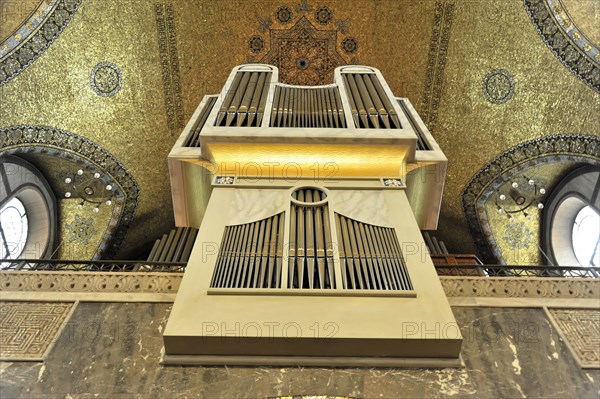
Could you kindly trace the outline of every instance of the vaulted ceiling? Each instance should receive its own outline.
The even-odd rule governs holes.
[[[597,1],[566,0],[444,1],[426,0],[234,1],[188,0],[154,1],[84,0],[0,0],[0,152],[18,147],[62,149],[64,154],[76,153],[103,170],[122,183],[122,191],[130,194],[129,203],[121,204],[134,215],[116,258],[139,257],[141,249],[174,226],[166,156],[204,94],[219,93],[232,67],[245,62],[266,62],[278,65],[290,83],[327,84],[332,67],[354,62],[379,68],[396,96],[409,97],[450,161],[438,234],[452,252],[474,252],[476,248],[461,205],[461,193],[474,175],[491,160],[524,141],[567,133],[600,136],[600,59],[596,26],[600,26],[600,7]],[[60,220],[65,226],[86,217],[64,200]],[[45,174],[56,175],[57,163],[45,162],[43,153],[32,158]],[[105,230],[110,214],[93,222],[94,231]],[[96,236],[87,238],[90,246],[98,247]],[[74,240],[63,228],[62,241]],[[71,137],[71,147],[56,137]],[[125,213],[112,212],[120,224]],[[62,197],[64,188],[55,183],[57,195]],[[29,130],[23,126],[44,126],[49,128]],[[590,156],[600,159],[597,147]]]

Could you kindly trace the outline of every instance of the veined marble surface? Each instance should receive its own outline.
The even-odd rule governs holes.
[[[228,212],[227,225],[238,225],[258,221],[283,212],[290,203],[290,198],[286,190],[258,189],[236,189],[233,200]]]
[[[289,191],[285,190],[259,189],[241,189],[236,189],[227,217],[227,225],[235,225],[248,223],[264,219],[284,211],[291,205]],[[374,190],[330,190],[329,201],[334,211],[347,217],[364,223],[387,227],[394,227],[387,214],[387,207],[383,192]]]
[[[347,217],[365,223],[385,227],[394,227],[388,216],[387,207],[384,196],[383,191],[367,190],[332,190],[332,204],[334,211]]]
[[[166,367],[159,365],[162,334],[170,309],[170,304],[134,304],[80,303],[45,363],[0,363],[0,398],[260,398],[289,395],[325,395],[364,398],[522,398],[598,398],[600,387],[600,370],[581,370],[541,309],[479,308],[455,308],[454,312],[464,337],[462,356],[466,367],[458,369],[401,369],[225,367]]]

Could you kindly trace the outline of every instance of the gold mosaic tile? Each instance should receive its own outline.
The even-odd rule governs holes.
[[[271,397],[267,399],[353,399],[349,397],[330,396],[326,395],[296,395],[294,396],[287,396]]]
[[[44,37],[47,50],[19,74],[15,62],[4,65],[14,77],[0,88],[0,127],[28,124],[59,128],[87,138],[115,156],[133,175],[140,186],[139,206],[117,258],[138,256],[138,251],[174,226],[166,157],[181,130],[205,94],[218,94],[232,68],[253,58],[259,62],[271,49],[271,30],[290,29],[303,15],[320,31],[337,31],[337,47],[347,63],[355,56],[361,64],[379,67],[395,95],[408,97],[428,124],[449,161],[438,235],[453,252],[475,252],[464,218],[459,195],[472,176],[488,161],[512,146],[524,141],[564,132],[597,135],[599,93],[568,70],[550,50],[528,14],[523,1],[383,1],[343,0],[282,2],[277,0],[220,1],[198,0],[144,1],[94,0],[60,0],[61,5],[71,20],[52,43]],[[122,88],[112,96],[98,95],[89,78],[97,65],[114,65],[122,76]],[[34,0],[7,0],[1,20],[7,36],[26,21],[30,11],[38,2]],[[561,2],[575,24],[589,36],[597,18],[581,1],[569,0]],[[487,76],[496,76],[487,87],[512,94],[503,104],[489,102],[481,85]],[[591,75],[592,59],[581,65]],[[100,240],[91,238],[86,246],[97,247]],[[542,0],[526,0],[547,10]],[[512,79],[489,72],[505,70]],[[119,82],[113,75],[107,75],[108,82]],[[592,35],[586,43],[598,45]],[[104,230],[97,220],[97,231]]]

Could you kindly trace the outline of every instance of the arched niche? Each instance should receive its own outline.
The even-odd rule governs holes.
[[[131,173],[110,153],[99,145],[86,138],[73,133],[51,127],[39,126],[18,125],[0,129],[0,156],[26,154],[41,154],[65,159],[77,164],[83,168],[97,170],[103,174],[115,184],[115,199],[111,219],[98,247],[91,259],[108,259],[116,253],[125,238],[128,229],[134,217],[140,195],[139,185]]]
[[[463,190],[461,197],[464,214],[474,240],[478,248],[479,254],[486,263],[507,264],[499,244],[499,232],[494,227],[488,205],[493,200],[500,187],[508,183],[516,177],[526,175],[537,168],[547,165],[576,167],[587,164],[594,165],[600,165],[600,137],[588,135],[565,135],[549,136],[524,142],[503,152],[485,165],[476,173]],[[535,224],[529,225],[531,235],[535,242],[531,242],[529,250],[539,251],[540,223],[539,214],[534,214]],[[551,191],[542,199],[545,203]],[[556,175],[557,181],[563,175]],[[545,259],[545,255],[541,253],[541,259]]]

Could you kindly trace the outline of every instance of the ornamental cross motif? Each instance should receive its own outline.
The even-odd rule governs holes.
[[[248,42],[248,46],[253,55],[248,58],[248,62],[256,62],[274,65],[279,68],[280,82],[297,85],[323,85],[333,83],[333,73],[336,67],[348,64],[357,64],[358,41],[353,37],[347,36],[349,19],[336,22],[333,18],[335,13],[328,6],[313,7],[309,5],[307,0],[304,0],[294,8],[284,5],[277,8],[273,15],[274,19],[270,17],[258,18],[259,25],[258,32],[269,35],[268,40],[259,35],[253,35]],[[338,40],[341,34],[343,40]]]

